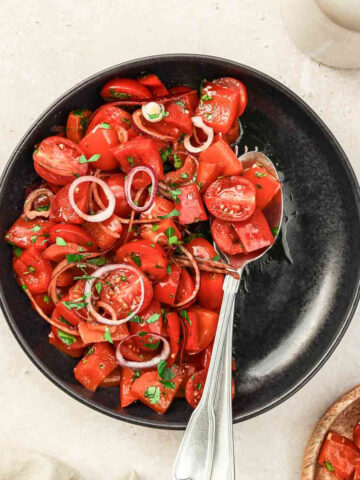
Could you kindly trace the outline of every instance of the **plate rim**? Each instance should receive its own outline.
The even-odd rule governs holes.
[[[99,71],[89,76],[77,83],[53,101],[36,119],[18,142],[7,162],[0,177],[0,201],[2,200],[4,184],[7,180],[10,173],[10,169],[23,144],[36,128],[39,122],[56,108],[58,104],[74,94],[80,89],[91,83],[100,76],[108,74],[124,67],[144,66],[165,61],[180,62],[211,62],[220,67],[232,67],[239,68],[270,85],[282,93],[298,106],[317,125],[333,148],[348,174],[349,180],[352,184],[352,191],[356,198],[356,206],[360,220],[360,188],[357,178],[348,158],[335,136],[323,121],[308,104],[288,87],[272,77],[254,68],[236,61],[217,56],[186,53],[162,54],[142,57],[122,62]],[[140,426],[168,430],[185,430],[187,422],[171,422],[162,424],[150,419],[140,419],[129,414],[125,415],[98,404],[89,398],[85,398],[79,395],[51,372],[33,353],[18,329],[6,302],[3,286],[0,283],[0,306],[11,331],[24,352],[37,368],[54,384],[74,399],[96,411],[126,422]],[[359,264],[356,284],[352,298],[347,307],[343,322],[328,349],[314,366],[297,380],[293,387],[266,405],[257,407],[244,414],[240,414],[233,418],[233,422],[237,423],[247,420],[264,413],[281,404],[299,391],[323,366],[335,350],[345,333],[351,322],[360,298],[360,264]]]

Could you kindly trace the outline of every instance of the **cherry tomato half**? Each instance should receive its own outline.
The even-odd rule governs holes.
[[[124,128],[128,130],[131,125],[131,114],[128,112],[116,106],[110,105],[104,105],[94,112],[93,116],[90,121],[87,132],[91,132],[96,126],[104,122],[109,124],[112,126],[119,126]]]
[[[238,176],[232,176],[219,179],[212,183],[205,193],[205,199],[206,205],[210,212],[216,217],[220,219],[235,222],[246,220],[254,213],[256,205],[256,195],[255,186],[248,180]]]
[[[147,87],[136,80],[128,78],[114,78],[106,83],[103,87],[100,94],[103,98],[105,100],[147,99],[151,99],[151,93]]]
[[[85,134],[92,111],[88,110],[81,109],[79,110],[75,110],[71,111],[68,117],[66,127],[66,134],[67,138],[75,143],[79,143]]]
[[[91,164],[94,168],[99,168],[103,170],[111,170],[117,167],[117,162],[112,152],[112,148],[118,145],[119,141],[116,128],[105,122],[102,122],[96,126],[93,130],[89,131],[79,144],[83,150],[88,160],[89,160],[95,155],[101,155],[96,161],[92,161]]]
[[[237,116],[241,116],[244,112],[247,105],[248,99],[247,90],[244,84],[239,80],[235,78],[229,77],[222,77],[213,81],[214,83],[225,87],[230,88],[239,92],[239,104],[238,109]]]
[[[88,251],[94,251],[96,248],[96,243],[93,237],[85,230],[80,226],[67,223],[58,223],[51,227],[49,231],[50,237],[50,243],[56,243],[56,238],[62,238],[66,242],[70,242],[75,243],[82,246]]]

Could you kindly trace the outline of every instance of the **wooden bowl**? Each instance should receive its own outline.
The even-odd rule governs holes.
[[[317,460],[324,440],[329,430],[344,436],[352,440],[352,436],[354,425],[360,421],[360,385],[359,385],[343,396],[335,403],[331,407],[321,419],[317,425],[305,449],[302,468],[301,480],[334,480],[334,475],[326,469],[317,464]]]

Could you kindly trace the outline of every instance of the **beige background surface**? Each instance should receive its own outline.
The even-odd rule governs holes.
[[[159,53],[189,52],[218,55],[239,61],[264,71],[290,87],[306,101],[328,125],[343,146],[356,171],[360,175],[359,141],[360,119],[360,71],[339,71],[322,66],[303,56],[290,42],[282,24],[278,2],[274,0],[176,0],[101,0],[0,0],[0,168],[4,166],[12,150],[27,128],[48,105],[67,89],[94,72],[128,59]],[[89,480],[116,480],[119,474],[132,467],[136,468],[142,480],[169,480],[172,463],[183,433],[151,430],[130,425],[108,418],[81,405],[65,395],[36,370],[21,350],[1,317],[0,328],[0,441],[11,447],[35,448],[71,463]],[[326,407],[339,395],[360,381],[360,315],[358,311],[342,343],[322,370],[299,392],[284,404],[260,417],[235,426],[235,437],[238,477],[245,480],[294,480],[299,478],[302,451],[313,426]]]

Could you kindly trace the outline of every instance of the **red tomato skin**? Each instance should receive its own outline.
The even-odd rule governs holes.
[[[236,222],[232,224],[244,248],[245,252],[251,252],[272,245],[275,240],[270,229],[265,217],[261,211],[258,208],[249,219],[243,222]]]
[[[93,348],[92,353],[87,353],[74,369],[75,378],[86,388],[91,391],[95,391],[100,384],[118,365],[113,348],[106,342],[93,344]]]
[[[353,440],[356,446],[360,449],[360,423],[357,423],[354,428],[353,433]]]
[[[171,269],[172,269],[171,273],[167,274],[165,278],[157,283],[154,287],[154,298],[161,303],[166,304],[172,306],[175,304],[176,294],[178,288],[180,277],[181,271],[180,267],[175,264],[171,264]]]
[[[150,278],[157,281],[162,280],[166,275],[166,269],[168,262],[166,254],[160,246],[156,244],[152,244],[147,240],[137,240],[128,243],[120,247],[116,252],[116,257],[119,262],[123,262],[124,261],[132,265],[137,266],[140,270],[149,275]],[[131,258],[140,258],[137,263]]]
[[[207,188],[221,175],[223,170],[221,165],[217,164],[207,163],[200,160],[199,164],[197,180],[200,187],[200,192],[202,193],[206,192]]]
[[[188,181],[193,178],[196,173],[197,169],[196,163],[190,156],[186,156],[182,166],[176,170],[168,172],[164,178],[165,183],[169,185],[174,184],[181,186],[190,182]]]
[[[219,85],[221,85],[225,87],[230,88],[239,92],[239,104],[237,114],[237,116],[241,116],[244,112],[247,105],[248,99],[247,91],[246,87],[240,80],[230,77],[222,77],[213,81]]]
[[[205,82],[202,92],[202,96],[206,95],[212,98],[208,100],[201,99],[194,113],[196,117],[198,115],[203,118],[205,124],[213,128],[214,132],[216,133],[220,132],[226,134],[230,129],[237,115],[239,100],[239,93],[238,91],[209,82]]]
[[[39,294],[33,295],[35,301],[39,307],[43,310],[46,315],[51,316],[52,313],[55,307],[55,306],[50,297],[48,297],[46,293],[44,294]],[[31,304],[33,308],[34,308],[32,304]]]
[[[135,166],[143,165],[153,167],[160,181],[164,179],[163,166],[159,152],[157,141],[144,137],[138,136],[126,143],[113,148],[112,151],[122,170],[127,173]],[[136,189],[139,189],[148,186],[151,182],[149,175],[141,171],[134,179],[132,186]]]
[[[141,237],[153,243],[157,243],[162,246],[167,246],[169,239],[165,232],[170,229],[174,229],[174,236],[176,236],[178,240],[181,240],[181,234],[176,225],[169,217],[169,219],[165,219],[156,224],[159,227],[153,232],[153,224],[145,224],[140,227],[140,233]]]
[[[129,130],[131,123],[131,118],[132,118],[130,113],[116,106],[110,105],[103,105],[94,112],[92,117],[88,126],[87,133],[91,132],[96,126],[103,122],[107,123],[114,127],[119,126]]]
[[[78,329],[82,340],[85,345],[87,345],[100,342],[104,342],[104,337],[106,329],[105,325],[92,324],[88,322],[80,321],[78,325]],[[109,328],[115,330],[110,333],[112,341],[121,341],[129,335],[129,331],[126,324],[124,324],[114,327]]]
[[[192,375],[188,380],[185,387],[185,397],[190,406],[193,408],[197,406],[201,399],[207,375],[207,371],[201,370]]]
[[[109,176],[103,179],[111,189],[115,197],[116,202],[114,211],[116,215],[118,215],[123,218],[129,218],[131,211],[131,209],[126,199],[124,186],[125,184],[125,176],[120,173]],[[100,187],[98,190],[100,198],[106,208],[108,205],[108,200],[103,190]]]
[[[10,228],[4,237],[5,241],[10,242],[15,245],[22,248],[27,248],[31,246],[35,246],[40,250],[44,250],[49,242],[48,234],[51,227],[55,224],[51,221],[41,219],[27,220],[25,216],[21,215]],[[37,226],[41,226],[40,230],[36,231],[32,230]]]
[[[181,271],[179,283],[176,295],[176,302],[177,304],[182,302],[189,298],[192,293],[194,289],[194,283],[190,275],[186,269],[181,267]]]
[[[219,310],[221,307],[223,296],[223,287],[224,275],[210,272],[203,271],[200,275],[200,287],[198,295],[198,301],[201,306],[207,308],[211,310]]]
[[[187,249],[193,256],[202,258],[207,259],[211,259],[218,254],[217,253],[213,246],[204,238],[200,237],[192,240],[184,245]]]
[[[139,81],[129,78],[114,78],[106,83],[103,87],[100,94],[104,100],[109,100],[130,99],[151,99],[151,94],[149,90],[146,86],[141,84]]]
[[[110,126],[110,128],[103,128],[100,123],[82,139],[79,145],[83,150],[87,159],[89,159],[96,154],[100,154],[100,158],[94,162],[91,162],[92,167],[104,170],[111,170],[117,168],[117,162],[112,152],[113,147],[119,145],[119,141],[117,133],[114,127]]]
[[[318,459],[318,463],[326,468],[326,462],[330,463],[334,469],[334,473],[339,480],[349,480],[354,472],[355,467],[360,461],[360,452],[352,441],[333,432],[329,432],[321,449]]]
[[[167,215],[173,211],[175,207],[174,203],[162,197],[156,195],[153,205],[145,212],[141,214],[140,218],[143,219],[151,219]]]
[[[80,226],[72,224],[66,223],[59,223],[52,226],[49,231],[50,237],[50,242],[55,244],[57,236],[61,238],[67,242],[75,243],[82,246],[88,251],[92,251],[96,250],[96,243],[93,237],[85,230]]]
[[[118,238],[119,237],[115,237],[108,232],[103,223],[91,222],[84,222],[82,226],[93,238],[96,238],[97,245],[100,250],[106,250],[110,248],[114,245]]]
[[[233,222],[237,222],[245,220],[252,216],[256,207],[256,197],[255,186],[246,179],[239,176],[231,176],[218,179],[212,183],[206,191],[204,198],[208,209],[216,218]]]
[[[67,308],[64,302],[72,302],[78,299],[84,295],[85,280],[79,280],[75,285],[71,287],[67,293],[56,305],[53,315],[56,320],[62,317],[68,322],[75,326],[79,324],[80,320],[83,320],[88,318],[87,312],[85,308],[79,310],[71,309]]]
[[[165,96],[169,94],[168,90],[162,82],[157,76],[158,75],[151,74],[138,78],[139,83],[148,87],[152,94],[155,98]]]
[[[215,218],[211,226],[212,237],[220,250],[230,255],[234,255],[244,252],[244,248],[239,239],[232,224],[228,222]]]
[[[56,244],[53,244],[46,248],[43,253],[43,258],[52,262],[58,263],[64,259],[68,254],[73,254],[79,252],[79,245],[74,243],[69,243],[65,246],[60,246]]]
[[[180,95],[181,93],[181,99],[182,101],[186,97],[189,101],[191,106],[191,110],[194,111],[197,106],[199,100],[198,96],[197,91],[188,86],[182,85],[178,85],[180,86],[174,86],[169,88],[169,94],[174,95]],[[188,93],[187,95],[185,94]]]
[[[83,153],[82,149],[75,143],[68,139],[60,137],[54,136],[43,140],[33,154],[34,165],[35,171],[46,181],[58,185],[65,185],[72,182],[77,176],[86,175],[88,170],[88,163],[80,164],[78,160]],[[47,167],[47,165],[65,173],[52,173]]]
[[[169,339],[171,352],[169,357],[167,361],[169,367],[175,362],[179,349],[180,341],[180,321],[178,316],[176,312],[170,312],[166,314],[166,326],[165,328],[166,334]]]
[[[70,204],[68,196],[70,185],[66,185],[58,191],[51,204],[50,211],[50,220],[57,222],[64,222],[76,224],[81,224],[83,220],[73,209]],[[86,213],[87,198],[89,186],[89,183],[81,183],[74,193],[74,199],[79,208],[82,212]]]
[[[197,315],[198,341],[197,347],[191,351],[194,353],[203,350],[209,346],[213,342],[216,332],[219,317],[218,313],[208,309],[195,304],[190,307],[188,311],[188,314],[192,313]],[[191,350],[190,348],[187,350]]]
[[[172,380],[175,386],[175,389],[166,388],[160,381],[157,371],[151,371],[142,374],[133,384],[131,391],[135,397],[158,413],[163,414],[165,413],[171,404],[184,378],[183,374],[177,374]],[[149,399],[145,394],[147,389],[152,386],[160,389],[160,399],[158,403],[152,404]]]
[[[26,285],[26,286],[32,294],[39,294],[47,292],[53,270],[50,262],[42,257],[40,250],[33,246],[31,246],[22,252],[20,256],[14,259],[13,264],[13,268],[21,283]],[[32,272],[30,270],[32,269],[36,269]]]
[[[161,305],[157,300],[153,299],[146,309],[142,310],[140,316],[142,321],[141,323],[135,322],[129,322],[129,328],[130,334],[136,334],[140,332],[148,332],[150,335],[145,335],[141,337],[134,338],[133,342],[142,350],[151,352],[155,351],[150,347],[146,346],[146,344],[154,343],[151,333],[163,335],[163,323],[161,311]],[[154,315],[158,315],[158,319],[149,325],[146,321]]]
[[[120,397],[121,407],[123,408],[128,406],[138,399],[131,391],[132,386],[134,382],[134,371],[128,368],[121,368],[120,392]]]
[[[180,213],[179,220],[179,224],[184,225],[194,223],[207,220],[207,216],[201,197],[197,184],[191,184],[180,188],[182,194],[178,197],[179,203],[176,207]]]
[[[78,144],[85,134],[87,127],[89,119],[92,113],[90,110],[74,110],[70,112],[67,120],[66,129],[66,135],[68,139]]]
[[[183,133],[192,135],[192,119],[191,121],[192,114],[192,110],[191,105],[189,100],[184,97],[183,99],[176,101],[170,102],[166,104],[166,111],[168,114],[166,118],[166,123],[170,125],[179,129]]]
[[[256,204],[259,209],[264,209],[281,189],[281,186],[279,181],[267,171],[264,167],[260,167],[256,164],[244,172],[243,177],[247,179],[255,185],[256,189]]]
[[[225,176],[240,175],[243,170],[243,166],[241,161],[237,157],[234,152],[225,140],[220,138],[215,142],[207,149],[201,152],[199,157],[200,161],[206,165],[212,164],[216,164],[221,167],[221,171],[220,175]]]
[[[83,352],[84,348],[78,348],[74,349],[60,341],[57,337],[55,337],[54,333],[51,331],[48,338],[49,338],[49,343],[59,350],[60,352],[64,353],[73,358],[77,358],[81,356]]]
[[[200,351],[200,337],[199,319],[196,311],[192,311],[188,310],[187,313],[189,318],[189,322],[187,319],[184,323],[186,327],[187,333],[185,348],[186,352],[194,353],[195,352]]]

